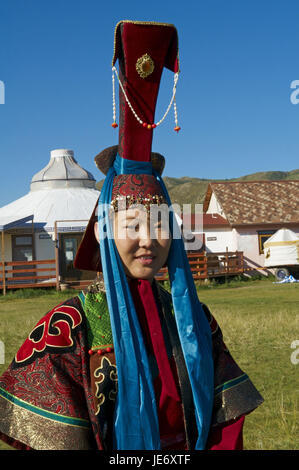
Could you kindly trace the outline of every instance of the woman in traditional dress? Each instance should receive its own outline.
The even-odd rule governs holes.
[[[161,177],[164,164],[164,158],[151,152],[152,132],[161,122],[154,123],[154,113],[161,75],[164,65],[175,72],[174,99],[179,68],[177,31],[172,25],[156,23],[123,21],[116,26],[113,65],[119,59],[120,105],[119,145],[105,150],[96,157],[97,166],[106,176],[99,200],[91,217],[76,257],[75,266],[80,269],[92,270],[98,273],[97,279],[87,290],[55,307],[38,322],[16,354],[9,368],[0,378],[0,438],[19,449],[179,450],[224,449],[241,449],[244,417],[264,401],[250,379],[237,365],[223,342],[221,330],[207,307],[199,301],[181,236],[178,230],[167,191]],[[171,292],[166,291],[154,278],[164,265],[168,268]]]

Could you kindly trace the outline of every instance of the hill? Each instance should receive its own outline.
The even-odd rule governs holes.
[[[186,176],[179,178],[164,176],[163,179],[168,190],[172,203],[183,204],[189,204],[202,203],[209,183],[211,182],[230,181],[259,181],[291,180],[299,180],[299,169],[287,172],[277,171],[259,172],[232,179],[204,179],[189,177]],[[98,189],[101,189],[104,180],[100,180],[96,185]]]

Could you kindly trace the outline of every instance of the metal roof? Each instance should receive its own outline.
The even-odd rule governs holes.
[[[10,216],[4,217],[0,219],[0,231],[3,231],[14,228],[23,228],[26,222],[30,220],[32,221],[34,217],[32,213],[31,215],[20,218],[14,216]]]

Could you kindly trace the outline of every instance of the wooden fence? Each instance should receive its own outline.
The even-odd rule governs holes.
[[[38,260],[23,262],[25,261],[0,262],[0,289],[2,289],[4,295],[7,289],[42,287],[56,286],[56,281],[57,275],[55,263],[55,259],[49,260]]]
[[[206,279],[211,277],[228,276],[240,274],[244,272],[244,267],[243,252],[232,252],[224,251],[226,252],[208,253],[203,252],[201,253],[189,253],[187,255],[193,277],[195,280]],[[167,268],[162,268],[156,276],[156,279],[160,281],[164,281],[168,279],[168,272]]]
[[[92,281],[86,280],[81,280],[77,281],[73,280],[59,280],[59,274],[56,259],[39,261],[37,260],[26,262],[22,261],[14,262],[0,262],[0,287],[5,295],[7,289],[29,288],[42,287],[55,287],[58,289],[65,287],[81,288],[87,286]],[[212,277],[236,275],[244,272],[244,267],[243,252],[227,252],[207,253],[188,253],[188,258],[194,280],[204,279]],[[164,281],[168,279],[168,273],[167,268],[162,268],[155,277],[159,281]]]

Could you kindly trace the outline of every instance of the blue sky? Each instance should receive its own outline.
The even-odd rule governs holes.
[[[182,129],[178,135],[174,132],[173,110],[154,133],[153,150],[164,154],[167,162],[164,175],[176,177],[187,176],[206,178],[230,178],[260,171],[276,170],[287,171],[299,168],[299,106],[291,103],[291,82],[299,79],[299,66],[298,55],[299,31],[298,0],[240,0],[142,1],[60,0],[0,0],[0,79],[5,87],[5,104],[0,104],[0,150],[1,166],[0,207],[29,192],[30,178],[48,163],[51,150],[57,148],[73,148],[77,161],[98,179],[103,178],[94,165],[94,156],[106,147],[117,144],[119,133],[111,128],[112,110],[111,68],[114,27],[120,19],[150,20],[172,23],[178,28],[181,72],[177,88],[177,100],[179,123]],[[161,117],[170,99],[174,75],[166,70],[163,74],[156,114],[157,120]]]

